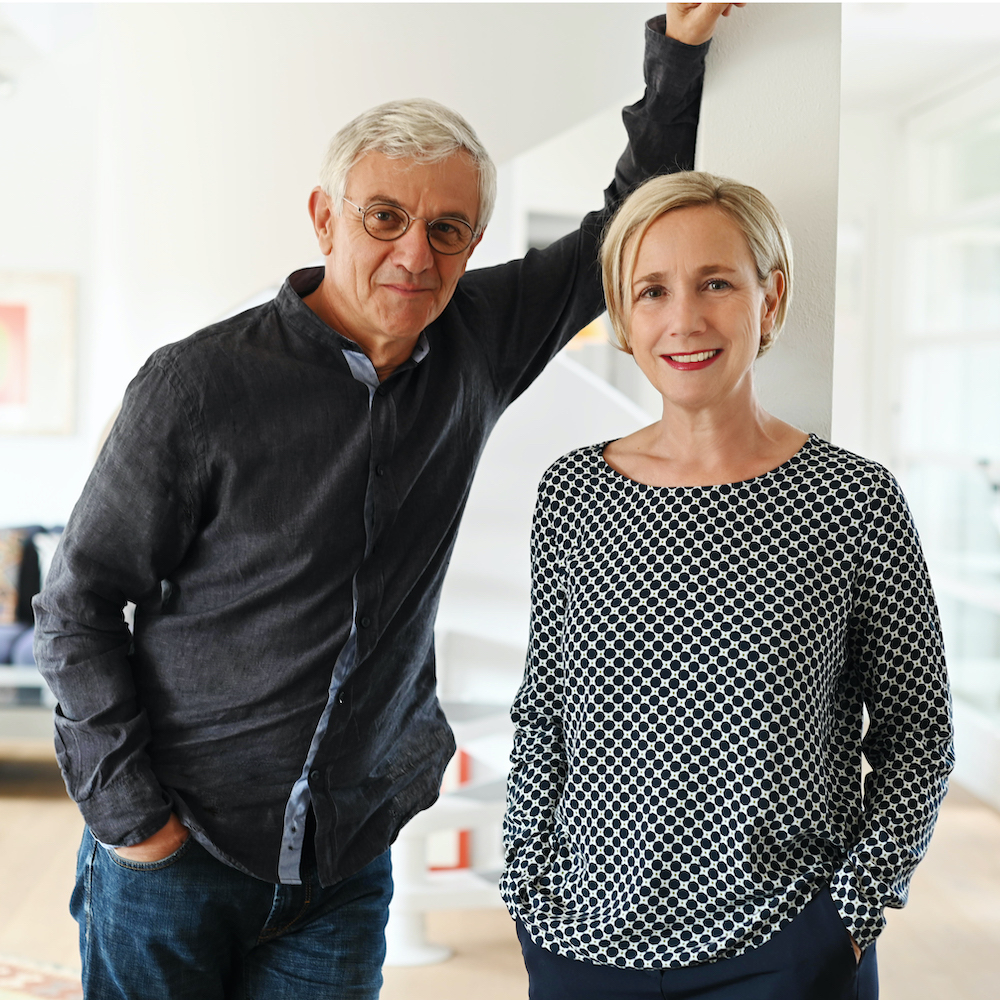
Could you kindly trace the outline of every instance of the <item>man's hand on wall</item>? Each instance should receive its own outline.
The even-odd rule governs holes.
[[[720,16],[728,16],[734,7],[744,7],[745,3],[667,3],[666,8],[666,35],[686,44],[699,45],[709,40],[712,36]]]
[[[189,831],[180,821],[176,815],[172,813],[168,821],[159,831],[140,843],[127,847],[114,848],[115,852],[125,860],[147,863],[162,860],[172,854],[185,842],[189,835]]]

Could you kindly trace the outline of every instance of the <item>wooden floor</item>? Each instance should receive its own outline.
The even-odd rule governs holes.
[[[79,965],[76,926],[66,910],[74,876],[76,849],[84,826],[74,803],[69,800],[54,762],[7,760],[0,760],[0,955],[23,958],[36,962],[77,969]]]
[[[888,925],[878,944],[883,1000],[997,1000],[1000,947],[1000,815],[955,784],[948,795],[928,855],[914,876],[908,906],[900,911],[888,911]]]
[[[904,911],[890,911],[888,927],[878,944],[883,1000],[995,1000],[1000,993],[996,978],[1000,948],[1000,815],[956,786],[946,801],[930,853],[914,877],[910,903]],[[0,759],[0,954],[64,968],[77,968],[76,927],[67,912],[76,848],[83,827],[74,806],[66,797],[53,762],[13,759]],[[511,921],[501,910],[434,914],[428,919],[429,937],[454,948],[454,958],[440,965],[411,969],[387,969],[382,1000],[524,1000],[526,982]]]

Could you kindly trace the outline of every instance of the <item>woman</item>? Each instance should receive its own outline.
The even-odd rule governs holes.
[[[616,337],[664,399],[661,420],[625,438],[575,451],[553,464],[541,482],[533,531],[533,615],[526,676],[513,708],[516,733],[505,830],[508,864],[501,887],[521,937],[533,998],[698,997],[785,1000],[877,996],[874,941],[884,925],[883,907],[903,905],[912,869],[925,851],[952,763],[949,700],[936,607],[915,532],[897,484],[886,470],[767,414],[754,394],[753,365],[782,327],[791,292],[791,252],[787,233],[774,207],[753,188],[699,172],[654,178],[630,196],[608,229],[602,252],[606,298]],[[862,804],[861,747],[872,767]],[[862,744],[864,706],[872,722]]]

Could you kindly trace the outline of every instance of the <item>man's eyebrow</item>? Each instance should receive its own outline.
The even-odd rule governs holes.
[[[410,214],[409,210],[393,197],[386,195],[376,193],[370,197],[365,208],[375,204],[384,204],[394,207],[400,208]],[[463,211],[453,211],[434,216],[431,221],[441,218],[453,218],[464,222],[474,229],[473,224]]]

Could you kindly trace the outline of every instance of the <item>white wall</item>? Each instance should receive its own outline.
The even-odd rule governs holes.
[[[94,306],[92,234],[98,57],[95,31],[82,24],[83,32],[45,52],[24,42],[15,95],[0,100],[0,272],[69,273],[77,277],[80,326],[77,354],[76,400],[78,417],[74,434],[62,436],[0,435],[0,525],[31,523],[51,524],[65,519],[71,501],[67,493],[77,493],[92,461],[92,442],[97,430],[79,415],[90,395],[87,385],[94,377],[97,363],[92,343]]]
[[[571,129],[572,158],[559,165],[549,144],[519,165],[502,168],[503,199],[513,207],[582,212],[596,205],[624,140],[619,108],[640,92],[643,25],[662,5],[644,4],[98,5],[92,28],[69,39],[55,31],[20,75],[17,93],[0,108],[0,269],[75,273],[80,287],[76,433],[65,437],[0,436],[0,467],[8,470],[9,487],[0,491],[0,524],[64,521],[89,469],[97,440],[132,374],[155,346],[189,334],[316,256],[304,205],[328,136],[348,117],[379,100],[422,92],[466,112],[498,159],[508,164],[531,147]],[[810,17],[797,12],[802,5],[750,5],[724,24],[706,93],[701,144],[708,166],[713,131],[752,78],[770,93],[788,55],[795,71],[824,92],[834,77],[804,63],[797,48],[823,18],[824,4]],[[476,256],[481,264],[518,253],[523,245],[523,215],[500,213]],[[399,56],[392,71],[373,72],[365,41],[378,33]],[[455,55],[450,67],[426,56],[444,38]],[[787,151],[775,143],[769,158],[785,164]],[[62,7],[53,5],[50,20],[57,24]]]
[[[897,230],[897,198],[902,129],[899,118],[883,110],[853,111],[843,113],[841,131],[836,337],[833,376],[833,439],[841,446],[894,466],[894,398],[892,382],[899,377],[898,366],[892,356],[897,293],[894,279]]]
[[[785,329],[775,347],[757,364],[757,385],[765,408],[803,429],[830,437],[836,258],[839,119],[840,113],[840,3],[753,3],[737,12],[710,52],[697,154],[697,168],[734,178],[756,187],[774,202],[791,232],[794,250],[794,300]]]
[[[840,4],[750,4],[721,22],[709,53],[696,158],[697,168],[730,176],[758,187],[776,203],[790,229],[795,250],[795,302],[781,340],[757,365],[757,382],[764,404],[773,412],[804,429],[830,437],[834,331],[840,95]],[[511,165],[514,196],[521,217],[533,210],[578,215],[596,206],[625,140],[619,108],[613,106],[518,157]],[[606,359],[607,377],[655,419],[662,403],[628,356],[620,355]],[[641,96],[638,89],[627,102]]]
[[[0,102],[0,269],[72,272],[80,279],[77,432],[62,438],[0,436],[0,468],[10,470],[0,496],[0,524],[64,521],[91,465],[96,442],[133,372],[156,346],[187,335],[317,257],[305,204],[331,133],[360,110],[391,97],[421,95],[436,98],[466,114],[499,162],[611,105],[617,105],[640,84],[644,19],[659,6],[647,4],[97,4],[93,27],[84,36],[40,47],[21,73],[16,96]],[[16,10],[0,6],[0,28],[14,24]],[[45,12],[53,24],[66,14],[63,5],[50,5]],[[394,59],[372,58],[374,40]],[[446,46],[448,59],[434,58]]]

